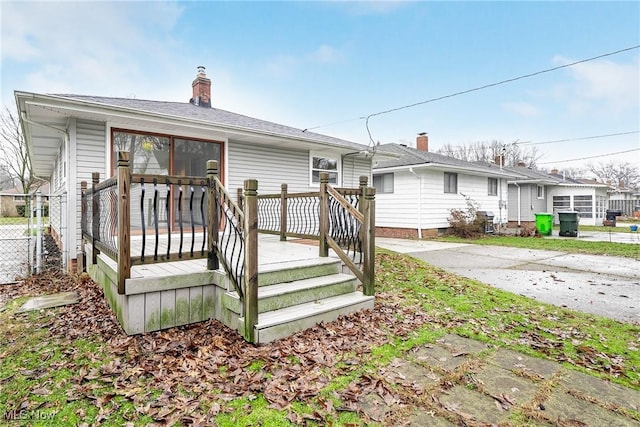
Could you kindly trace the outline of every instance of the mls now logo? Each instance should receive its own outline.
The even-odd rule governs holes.
[[[14,410],[3,413],[3,419],[11,421],[12,420],[51,420],[55,417],[56,413],[51,411],[31,410]]]

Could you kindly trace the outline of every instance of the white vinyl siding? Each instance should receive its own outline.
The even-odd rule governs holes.
[[[495,222],[499,221],[500,212],[499,199],[507,200],[507,185],[505,180],[498,184],[498,188],[502,190],[502,194],[497,197],[487,195],[487,176],[474,176],[457,173],[458,193],[447,193],[443,194],[444,171],[428,170],[414,170],[421,179],[407,171],[394,171],[394,193],[376,193],[376,225],[380,227],[387,227],[417,229],[419,217],[423,229],[447,228],[451,209],[466,209],[466,200],[460,193],[464,193],[479,205],[479,210],[491,211],[495,216]],[[506,209],[502,209],[503,218],[506,219]],[[376,176],[384,172],[378,171]],[[417,209],[421,209],[420,216]],[[420,202],[420,193],[423,199]]]
[[[107,178],[105,166],[106,162],[105,156],[106,132],[106,123],[76,119],[76,191],[75,230],[69,230],[70,235],[75,232],[76,247],[80,248],[81,240],[81,206],[80,183],[85,180],[90,188],[91,185],[93,172],[100,172],[100,181]]]
[[[234,195],[238,187],[243,187],[245,179],[258,179],[258,194],[270,194],[280,192],[282,183],[288,184],[288,192],[304,192],[309,191],[309,152],[263,146],[259,146],[241,142],[230,141],[228,145],[228,164],[226,165],[228,176],[227,190]]]
[[[360,176],[366,176],[368,179],[368,186],[372,187],[373,185],[371,178],[371,159],[353,156],[347,156],[343,158],[342,173],[342,186],[348,188],[358,188]]]
[[[550,208],[547,205],[546,200],[537,198],[538,188],[537,184],[526,184],[519,184],[520,188],[520,221],[535,221],[535,213],[547,212]],[[508,202],[509,221],[518,221],[518,188],[513,184],[509,185]]]

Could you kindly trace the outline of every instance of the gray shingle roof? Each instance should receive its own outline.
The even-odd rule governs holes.
[[[69,94],[59,94],[54,96],[106,106],[120,108],[185,119],[206,122],[216,125],[287,137],[302,139],[335,146],[357,150],[363,150],[367,148],[365,145],[321,134],[310,132],[295,128],[215,108],[199,107],[187,102],[174,102],[92,96]]]
[[[427,152],[403,145],[393,143],[391,144],[385,144],[377,147],[382,151],[394,154],[399,158],[379,162],[373,169],[379,169],[393,167],[399,167],[416,165],[431,164],[438,166],[448,166],[458,168],[463,168],[472,171],[500,175],[512,175],[517,176],[518,174],[507,171],[501,171],[497,166],[481,162],[469,162],[440,154],[431,152]]]

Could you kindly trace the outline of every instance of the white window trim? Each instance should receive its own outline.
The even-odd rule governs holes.
[[[458,194],[458,173],[456,172],[443,172],[443,194]],[[446,191],[447,189],[446,182],[447,182],[446,178],[447,174],[454,175],[455,175],[456,179],[455,191]]]
[[[387,172],[383,173],[375,174],[373,176],[373,185],[375,188],[375,177],[382,177],[383,181],[385,176],[391,176],[392,184],[392,186],[391,191],[384,191],[384,185],[383,183],[383,188],[379,192],[377,188],[376,190],[376,194],[393,194],[395,191],[395,174],[392,172]]]
[[[544,194],[545,193],[544,189],[544,185],[537,184],[536,189],[536,195],[538,200],[543,200],[545,199]],[[539,189],[542,189],[542,197],[539,196]]]
[[[309,151],[309,185],[313,187],[314,186],[319,186],[319,182],[314,184],[313,179],[313,157],[326,158],[336,160],[337,166],[337,180],[336,184],[331,184],[338,187],[342,187],[342,158],[340,154],[336,153],[319,152],[315,152]]]
[[[487,192],[488,196],[497,197],[499,192],[499,180],[498,178],[488,177],[487,180]],[[495,180],[495,193],[491,193],[490,191],[490,187],[489,182],[490,184],[491,180]]]

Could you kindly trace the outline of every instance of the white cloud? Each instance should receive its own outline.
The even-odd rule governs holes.
[[[317,49],[306,57],[312,62],[329,63],[338,61],[342,58],[342,54],[339,51],[332,47],[327,45],[322,45]]]
[[[2,53],[3,85],[11,84],[11,88],[48,93],[63,92],[86,93],[121,96],[136,89],[134,85],[151,80],[157,69],[165,71],[171,69],[176,58],[169,58],[166,54],[167,48],[175,43],[171,36],[171,32],[182,13],[182,8],[174,3],[140,2],[3,2],[2,7]]]
[[[603,114],[616,114],[633,109],[637,110],[640,103],[640,62],[637,58],[634,62],[626,63],[617,63],[610,60],[601,60],[586,62],[566,68],[573,80],[571,84],[558,87],[554,90],[559,99],[568,102],[572,112],[579,114],[597,111]],[[570,63],[572,60],[557,55],[553,60],[560,64]]]
[[[282,77],[290,76],[294,71],[303,66],[309,64],[316,64],[321,63],[326,64],[338,62],[343,59],[343,55],[341,51],[331,46],[323,44],[313,51],[297,56],[280,54],[270,59],[266,64],[267,69],[273,76]]]
[[[516,114],[526,118],[530,118],[539,116],[542,112],[539,108],[531,104],[524,102],[509,102],[502,104],[502,108],[508,111]]]

